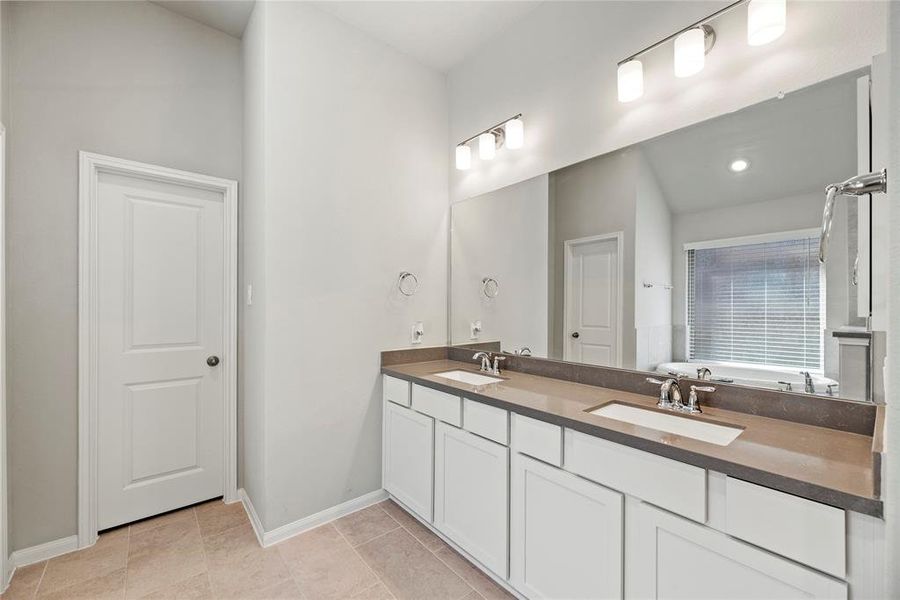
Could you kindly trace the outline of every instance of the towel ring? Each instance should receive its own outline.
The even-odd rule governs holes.
[[[482,278],[482,291],[485,296],[489,298],[496,298],[499,293],[499,284],[496,279],[488,277]]]
[[[402,271],[399,276],[397,284],[398,290],[405,296],[412,296],[416,293],[419,283],[417,278],[413,273],[406,271]]]

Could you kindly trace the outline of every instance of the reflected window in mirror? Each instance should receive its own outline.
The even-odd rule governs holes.
[[[819,233],[813,230],[771,236],[771,242],[750,238],[707,243],[686,250],[687,272],[688,352],[690,360],[700,362],[712,361],[823,373],[824,364],[823,348],[825,313],[825,271],[817,260]]]

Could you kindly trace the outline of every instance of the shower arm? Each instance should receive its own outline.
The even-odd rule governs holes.
[[[827,246],[829,241],[833,218],[834,204],[837,196],[858,196],[873,193],[885,193],[887,189],[887,169],[853,177],[841,183],[831,184],[826,187],[826,200],[823,215],[823,222],[820,236],[819,261],[822,265],[826,262],[827,254]]]

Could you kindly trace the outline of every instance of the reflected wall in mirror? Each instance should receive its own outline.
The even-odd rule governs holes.
[[[870,335],[866,328],[870,307],[868,197],[844,199],[837,207],[828,260],[823,267],[817,259],[825,186],[870,170],[869,73],[861,70],[453,205],[451,223],[451,344],[499,342],[503,351],[577,362],[697,377],[699,369],[709,369],[711,379],[761,387],[861,399],[870,398]],[[496,295],[484,294],[483,280],[496,281]]]

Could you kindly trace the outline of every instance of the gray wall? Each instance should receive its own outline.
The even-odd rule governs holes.
[[[242,48],[244,77],[243,196],[246,200],[241,204],[241,289],[245,290],[248,283],[252,282],[254,298],[251,307],[244,302],[239,303],[241,314],[239,336],[240,369],[239,382],[239,443],[240,447],[239,480],[259,512],[266,506],[265,483],[266,479],[264,402],[265,396],[266,271],[265,264],[265,217],[266,213],[265,170],[267,159],[265,140],[266,114],[265,4],[257,3],[244,33]]]
[[[635,224],[635,272],[634,283],[635,305],[634,310],[636,345],[635,368],[642,370],[653,370],[659,363],[671,360],[672,322],[672,291],[664,288],[672,282],[672,262],[671,258],[672,218],[667,200],[651,167],[640,149],[634,149],[637,158]],[[653,284],[651,288],[644,287],[645,282]]]
[[[8,262],[8,380],[10,523],[11,551],[76,534],[77,442],[77,154],[80,149],[233,179],[241,177],[241,61],[239,40],[146,2],[23,2],[9,5],[9,86],[8,94],[9,168],[7,240]]]
[[[445,78],[305,2],[257,3],[245,44],[247,90],[245,169],[249,186],[244,225],[244,282],[255,286],[255,303],[245,311],[244,338],[246,362],[243,369],[245,486],[267,531],[381,488],[381,395],[379,351],[409,345],[411,324],[421,319],[425,327],[424,346],[447,343],[447,193],[449,150]],[[414,271],[421,283],[414,297],[401,296],[395,287],[399,272]]]
[[[450,301],[451,321],[450,342],[455,345],[471,343],[471,321],[482,320],[482,331],[478,341],[501,341],[503,350],[513,351],[527,345],[535,356],[547,357],[548,273],[548,175],[544,175],[452,205],[451,220],[451,268]],[[483,277],[494,277],[499,283],[499,293],[496,298],[488,298],[483,294]]]
[[[564,333],[564,243],[568,240],[620,231],[624,232],[623,316],[622,331],[623,368],[634,368],[636,347],[634,317],[635,230],[637,155],[636,149],[630,148],[582,162],[551,173],[550,221],[554,225],[550,233],[552,281],[551,287],[553,312],[551,323],[551,337],[550,357],[561,359],[563,355]]]

